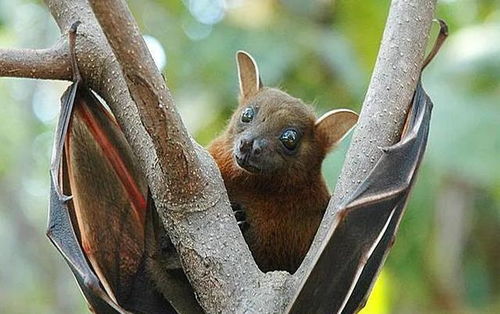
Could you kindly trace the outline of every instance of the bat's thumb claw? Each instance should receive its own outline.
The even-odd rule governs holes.
[[[64,202],[65,203],[73,199],[73,196],[71,195],[67,196],[69,195],[64,195],[64,194],[60,196],[60,201]]]

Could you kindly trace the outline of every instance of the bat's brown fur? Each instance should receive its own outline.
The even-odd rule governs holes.
[[[310,177],[300,176],[287,178],[288,184],[281,185],[279,177],[253,175],[245,172],[235,163],[231,151],[233,144],[223,137],[213,142],[209,149],[219,166],[231,201],[242,205],[246,213],[249,226],[245,233],[245,238],[254,257],[261,270],[265,271],[278,269],[294,272],[300,264],[308,249],[319,225],[330,196],[320,173],[312,173]],[[295,179],[298,184],[293,184]]]
[[[280,269],[293,272],[300,264],[308,249],[318,227],[330,197],[329,193],[320,171],[322,156],[322,150],[319,143],[311,143],[312,154],[308,155],[313,160],[298,160],[296,169],[287,168],[277,173],[268,175],[252,174],[241,168],[236,164],[233,154],[234,136],[233,132],[230,128],[210,145],[209,150],[220,168],[230,200],[241,205],[246,212],[249,227],[245,234],[245,238],[259,267],[264,271]],[[304,120],[310,122],[311,128],[314,123],[314,116],[305,116]],[[307,171],[300,171],[301,164],[310,164]],[[239,118],[239,111],[234,115]],[[263,101],[263,107],[268,102]]]
[[[258,72],[249,78],[253,82],[246,82],[249,76],[241,72],[253,67],[247,63],[242,66],[239,58],[240,82],[240,105],[233,115],[227,129],[216,139],[212,142],[208,149],[219,166],[231,202],[240,205],[245,211],[249,227],[243,234],[258,265],[263,271],[282,270],[293,272],[297,269],[308,250],[330,199],[330,194],[321,173],[321,164],[326,154],[339,138],[334,143],[326,132],[332,125],[325,127],[327,123],[318,124],[312,109],[301,101],[278,89],[263,87],[252,79],[258,78]],[[248,171],[239,166],[235,159],[235,152],[243,136],[268,139],[264,148],[266,157],[259,165],[262,171]],[[278,138],[281,132],[291,126],[301,132],[300,143],[295,154],[286,154]],[[251,123],[241,123],[242,112],[250,106],[256,110],[255,117]],[[356,115],[349,112],[350,117]],[[355,119],[348,128],[353,126]]]

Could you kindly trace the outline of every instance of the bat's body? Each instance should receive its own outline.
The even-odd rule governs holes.
[[[251,56],[244,52],[238,52],[237,56],[240,87],[240,103],[227,128],[208,148],[219,167],[231,202],[240,207],[245,213],[248,226],[243,230],[245,238],[258,265],[262,271],[279,270],[295,271],[307,252],[331,197],[321,173],[321,164],[326,155],[345,135],[357,122],[357,115],[350,110],[332,110],[317,120],[310,106],[278,89],[263,87],[260,81],[257,65]]]

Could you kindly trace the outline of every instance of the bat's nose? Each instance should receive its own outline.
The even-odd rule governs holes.
[[[249,138],[244,138],[240,140],[239,145],[238,147],[241,154],[246,155],[253,156],[251,157],[257,158],[262,154],[264,146],[265,146],[265,141],[261,139]]]
[[[246,155],[246,154],[250,153],[253,147],[254,141],[254,139],[242,138],[240,141],[239,145],[239,149],[241,153]]]

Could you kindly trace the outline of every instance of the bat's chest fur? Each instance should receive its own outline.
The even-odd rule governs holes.
[[[253,178],[237,167],[232,152],[232,141],[228,141],[229,136],[222,136],[214,141],[208,149],[220,168],[230,201],[240,205],[245,211],[249,226],[244,235],[255,260],[262,271],[279,270],[286,270],[293,273],[297,268],[308,250],[322,218],[330,197],[328,190],[319,170],[312,175],[308,175],[306,180],[293,180],[285,187],[281,179],[275,178],[269,178],[262,180]]]
[[[297,194],[289,193],[269,195],[265,197],[255,195],[252,191],[247,190],[234,196],[236,202],[240,202],[246,212],[247,220],[249,227],[244,233],[247,242],[258,265],[263,271],[278,270],[286,270],[293,273],[297,268],[308,250],[321,220],[328,201],[328,192],[322,190],[314,191],[306,191],[307,195],[297,198]]]

